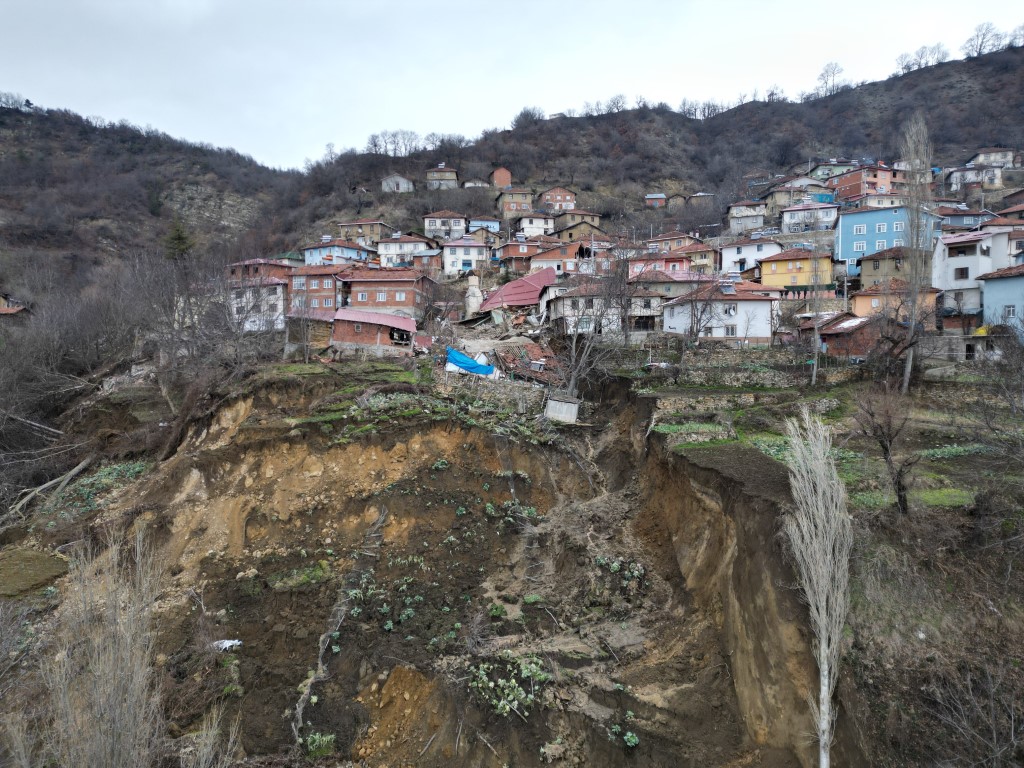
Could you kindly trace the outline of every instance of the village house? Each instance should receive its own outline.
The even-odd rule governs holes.
[[[551,234],[555,237],[564,242],[570,242],[578,240],[592,239],[599,240],[603,242],[608,240],[608,235],[599,227],[586,221],[581,222],[567,226],[563,228],[554,230]]]
[[[463,182],[462,187],[465,188],[473,188],[490,187],[490,184],[486,181],[482,179],[471,179]]]
[[[994,190],[1003,188],[1002,176],[1003,172],[1003,167],[988,165],[974,165],[951,169],[945,173],[945,186],[952,192],[959,192],[963,189],[970,187],[986,190]]]
[[[666,302],[663,309],[663,327],[665,332],[684,335],[693,338],[708,338],[740,343],[759,344],[770,344],[777,319],[779,301],[776,297],[744,290],[737,290],[734,284],[715,280],[689,293]]]
[[[550,234],[554,231],[554,225],[555,219],[550,213],[536,212],[533,212],[519,216],[513,220],[513,227],[527,237]]]
[[[868,208],[841,211],[838,217],[835,232],[834,252],[837,260],[850,276],[859,276],[857,261],[890,248],[909,245],[909,215],[906,206],[880,209]],[[937,236],[941,225],[941,218],[935,214],[922,212],[922,229],[928,232],[927,240],[930,244],[933,236]]]
[[[600,227],[601,217],[599,214],[579,209],[572,209],[574,210],[556,213],[554,223],[553,229],[556,230],[564,229],[578,223],[588,223],[596,227]]]
[[[729,205],[727,215],[729,232],[734,235],[740,235],[753,230],[761,229],[764,225],[767,208],[765,201],[747,200],[742,200]]]
[[[232,263],[227,266],[229,279],[235,281],[258,280],[269,277],[287,279],[290,275],[293,268],[302,264],[282,259],[273,259],[255,258]],[[0,300],[0,306],[4,306],[2,300]]]
[[[936,242],[932,260],[931,285],[944,292],[942,312],[944,317],[960,317],[963,324],[970,318],[980,322],[981,308],[981,284],[978,279],[980,275],[1002,270],[1012,266],[1007,232],[968,232],[942,235]]]
[[[380,356],[398,355],[403,356],[413,356],[413,340],[416,330],[416,323],[412,318],[347,309],[340,309],[334,314],[331,338],[331,347],[341,350],[363,350],[372,352]]]
[[[297,348],[326,349],[330,344],[335,308],[325,309],[311,309],[304,307],[294,307],[288,310],[286,317],[285,348],[287,352]]]
[[[529,265],[530,257],[542,250],[541,244],[525,239],[510,241],[493,250],[493,255],[497,260],[502,271],[507,273],[524,274],[529,271]],[[544,248],[551,247],[545,244]]]
[[[431,190],[446,189],[455,189],[459,186],[457,169],[447,167],[445,163],[440,163],[435,167],[427,170],[425,175],[427,188]]]
[[[834,296],[835,286],[833,280],[832,257],[828,254],[797,248],[788,250],[758,260],[761,271],[761,284],[766,287],[781,290],[784,297],[799,297],[808,298],[815,295],[821,297]]]
[[[678,251],[662,252],[648,252],[642,251],[634,253],[628,256],[629,268],[630,275],[635,276],[651,271],[673,272],[689,272],[692,261],[690,256],[684,253],[679,253],[682,249]]]
[[[818,328],[819,342],[831,357],[866,359],[878,347],[883,327],[890,334],[898,333],[893,319],[884,317],[857,316],[849,312],[843,312],[820,324]],[[810,324],[804,333],[808,336],[814,331]]]
[[[231,315],[242,331],[250,333],[284,330],[289,280],[284,274],[268,270],[261,274],[251,274],[244,277],[236,277],[228,279],[229,301]],[[232,271],[240,265],[252,266],[258,269],[259,265],[253,263],[268,260],[252,260],[231,265]]]
[[[609,295],[609,288],[605,282],[599,279],[589,281],[573,288],[551,299],[549,306],[552,323],[560,332],[570,336],[579,333],[591,333],[620,336],[623,332],[621,312],[618,303],[629,303],[626,316],[630,332],[648,332],[657,330],[663,297],[653,292],[637,287],[618,297]]]
[[[381,179],[381,191],[387,193],[409,193],[414,192],[415,188],[413,181],[397,173],[393,173]]]
[[[506,167],[500,167],[493,170],[489,177],[492,186],[496,188],[503,189],[508,188],[512,186],[512,174]]]
[[[966,162],[964,166],[988,165],[1003,168],[1020,168],[1024,162],[1024,155],[1015,149],[999,147],[989,147],[980,149]]]
[[[544,190],[538,194],[534,202],[534,206],[535,210],[552,212],[572,210],[576,207],[576,193],[564,187],[557,186]]]
[[[755,266],[757,260],[772,256],[782,252],[783,248],[781,244],[775,240],[764,238],[754,238],[737,240],[722,246],[721,251],[722,269],[727,273],[740,274]]]
[[[289,291],[289,316],[293,313],[301,313],[310,310],[320,310],[325,309],[333,312],[339,305],[342,286],[339,284],[340,276],[348,266],[342,264],[321,264],[295,268],[291,271]]]
[[[835,223],[839,205],[828,203],[802,203],[797,205],[785,208],[781,211],[782,227],[783,234],[793,234],[814,231],[831,229]]]
[[[983,321],[985,325],[1010,325],[1024,343],[1024,288],[1024,262],[1013,266],[978,275],[977,280],[982,283],[984,304]]]
[[[662,208],[667,206],[667,196],[663,193],[647,193],[644,198],[644,203],[645,207],[654,208]]]
[[[859,167],[859,163],[841,159],[834,159],[827,162],[820,162],[815,164],[811,169],[807,171],[806,175],[820,181],[824,181],[831,177],[840,175],[853,170]]]
[[[343,222],[339,224],[339,237],[343,240],[351,241],[363,246],[372,246],[382,239],[389,236],[394,232],[394,228],[382,220],[378,219],[360,219],[350,222]]]
[[[471,227],[469,232],[464,236],[486,246],[492,250],[500,245],[501,237],[489,229],[485,228],[478,228],[474,229]]]
[[[300,249],[305,265],[310,266],[325,264],[343,264],[368,263],[377,252],[370,247],[346,240],[332,239],[326,236],[321,242],[305,246]]]
[[[509,187],[503,189],[495,199],[498,212],[505,219],[511,219],[532,210],[532,201],[533,195],[531,190],[524,188],[517,188]]]
[[[906,195],[902,192],[894,193],[854,195],[843,202],[844,207],[848,209],[871,208],[888,208],[902,206],[906,205]]]
[[[463,214],[448,210],[440,210],[423,215],[423,222],[424,232],[427,237],[443,240],[459,239],[467,233],[468,227],[468,218]]]
[[[894,279],[907,279],[909,268],[907,257],[908,251],[903,247],[899,246],[884,250],[870,256],[857,261],[860,277],[860,285],[864,287],[888,282]],[[925,267],[925,271],[930,276],[931,269],[930,260],[930,254],[925,256],[929,263]]]
[[[903,191],[905,184],[905,172],[882,165],[881,164],[864,166],[829,178],[824,182],[827,189],[834,192],[836,201],[844,201],[855,196],[877,194],[885,194]]]
[[[885,282],[873,284],[850,295],[851,312],[860,317],[872,317],[878,315],[885,315],[899,321],[906,321],[912,304],[907,281],[903,279],[891,279]],[[935,327],[937,318],[936,301],[940,290],[929,287],[925,287],[918,290],[916,317],[919,323],[931,328]]]
[[[338,307],[355,309],[372,313],[384,313],[421,320],[434,291],[435,282],[416,268],[380,269],[351,268],[336,276],[336,282],[340,282]]]
[[[396,232],[390,237],[379,240],[377,246],[380,265],[383,268],[399,267],[413,264],[415,255],[438,247],[438,242],[434,239],[413,233],[407,234]]]
[[[590,259],[591,255],[590,250],[582,242],[560,244],[560,245],[542,250],[530,258],[530,272],[551,268],[559,276],[567,276],[581,272],[593,274],[593,270],[581,269],[581,259]]]
[[[453,277],[468,271],[477,271],[488,266],[491,260],[491,250],[489,246],[468,238],[445,242],[442,247],[443,253],[443,272],[445,276]]]
[[[502,224],[502,220],[494,217],[486,216],[473,216],[469,218],[468,230],[471,232],[481,228],[486,229],[496,234],[500,232]]]
[[[996,217],[992,211],[970,209],[966,207],[937,206],[933,211],[936,215],[940,216],[942,225],[947,227],[970,228]]]
[[[663,296],[666,300],[688,294],[695,290],[718,280],[717,276],[699,274],[687,271],[682,271],[670,273],[659,270],[645,270],[629,278],[631,282],[635,282],[647,290]]]

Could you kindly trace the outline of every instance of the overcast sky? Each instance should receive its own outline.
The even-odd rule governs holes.
[[[476,136],[486,128],[507,128],[522,106],[537,106],[550,115],[624,93],[631,105],[639,95],[677,107],[682,99],[731,101],[778,84],[790,98],[814,88],[821,67],[834,60],[844,68],[843,80],[881,80],[894,71],[897,55],[942,41],[954,58],[976,25],[989,20],[1005,32],[1024,22],[1024,11],[1014,4],[965,3],[961,0],[899,0],[876,6],[796,0],[520,0],[514,3],[485,0],[93,0],[0,0],[0,90],[21,94],[39,105],[153,128],[179,138],[233,148],[273,167],[297,167],[323,156],[327,144],[362,149],[370,133],[398,128]]]

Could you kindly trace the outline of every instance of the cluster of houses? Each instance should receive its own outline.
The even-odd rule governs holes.
[[[727,207],[727,236],[704,240],[692,232],[669,231],[636,243],[607,232],[600,214],[578,208],[577,193],[564,185],[538,189],[515,185],[507,168],[494,169],[488,180],[461,181],[462,185],[494,188],[494,210],[472,214],[445,209],[425,213],[420,229],[404,232],[375,217],[339,223],[337,232],[279,258],[246,260],[229,266],[235,313],[247,328],[286,330],[290,341],[406,354],[415,349],[417,332],[429,318],[536,328],[548,326],[565,333],[617,334],[639,338],[653,331],[746,344],[765,344],[815,326],[839,350],[858,355],[868,340],[866,319],[893,312],[891,297],[906,291],[912,231],[931,253],[921,291],[933,331],[953,328],[965,334],[983,325],[1011,324],[1024,309],[1024,189],[1004,195],[995,210],[961,203],[968,191],[990,193],[1019,171],[1021,152],[987,148],[959,168],[934,172],[935,202],[914,211],[907,196],[907,169],[900,164],[832,160],[811,165],[805,173],[768,179],[753,173],[747,186],[758,193]],[[458,170],[441,164],[426,171],[426,186],[442,190],[460,187]],[[382,181],[382,189],[398,194],[413,189],[412,181],[393,174]],[[465,299],[452,306],[438,300],[440,284],[461,288]],[[940,196],[946,188],[960,190],[958,198]],[[496,286],[481,292],[481,279]]]

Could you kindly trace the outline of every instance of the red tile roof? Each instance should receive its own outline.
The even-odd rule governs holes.
[[[1019,213],[1024,212],[1024,204],[1020,204],[997,212],[996,211],[997,215],[1002,216],[1008,213]]]
[[[525,277],[504,284],[486,298],[480,307],[480,311],[488,311],[503,307],[536,305],[544,288],[556,282],[557,278],[556,270],[552,267],[548,267]]]
[[[1024,276],[1024,264],[1022,264],[997,270],[977,276],[975,279],[981,280],[1007,278]]]

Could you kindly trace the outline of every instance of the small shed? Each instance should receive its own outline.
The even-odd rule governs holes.
[[[545,407],[545,417],[551,420],[566,423],[573,424],[577,422],[580,399],[565,394],[559,393],[555,394],[553,393],[548,395]]]

